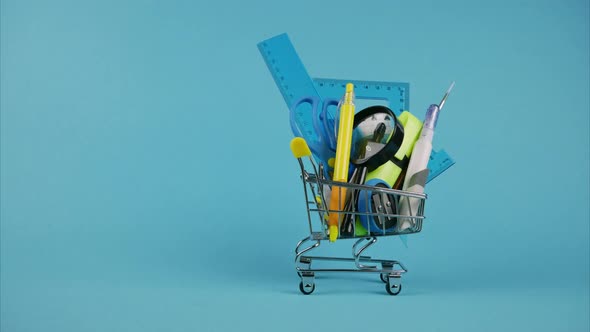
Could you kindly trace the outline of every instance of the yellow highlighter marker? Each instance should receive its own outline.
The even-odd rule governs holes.
[[[348,182],[348,171],[350,160],[350,156],[355,109],[354,102],[354,84],[348,83],[345,91],[344,100],[340,108],[340,116],[337,141],[333,180],[341,182]],[[334,186],[332,189],[332,193],[330,201],[330,210],[337,210],[342,211],[345,205],[346,192],[346,188]],[[338,238],[339,220],[339,213],[332,212],[329,216],[328,222],[329,230],[329,238],[332,243]]]

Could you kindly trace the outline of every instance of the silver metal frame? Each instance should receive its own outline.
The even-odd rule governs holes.
[[[295,264],[297,273],[301,279],[300,290],[303,294],[311,294],[315,289],[315,273],[332,272],[351,272],[378,273],[386,286],[387,292],[392,295],[397,295],[401,290],[401,276],[408,271],[402,263],[396,260],[377,259],[362,255],[367,249],[376,243],[379,237],[401,235],[416,233],[421,231],[424,218],[424,206],[427,195],[399,190],[356,184],[331,181],[323,178],[323,168],[320,163],[319,172],[311,156],[308,161],[311,166],[312,173],[308,172],[302,159],[298,158],[304,190],[309,229],[310,235],[299,241],[295,249]],[[377,211],[365,212],[359,212],[354,203],[349,211],[339,210],[330,210],[326,201],[325,186],[337,190],[344,188],[352,194],[366,195],[365,202],[369,202],[369,195],[379,194],[383,196],[389,204],[395,204],[395,211],[399,211],[400,202],[404,199],[419,200],[418,211],[410,211],[410,215],[406,216],[392,213],[392,209],[385,209],[380,205],[376,207]],[[352,246],[352,257],[312,256],[308,253],[320,246],[321,242],[329,239],[328,228],[326,222],[327,216],[331,213],[338,213],[340,218],[348,215],[354,217],[352,235],[339,236],[338,241],[349,239],[357,239]],[[396,228],[387,230],[381,229],[370,229],[371,223],[368,223],[369,229],[357,233],[357,220],[360,215],[378,218],[402,218],[406,221],[410,221],[411,227],[402,231]],[[354,263],[353,268],[311,268],[312,261],[330,261]]]

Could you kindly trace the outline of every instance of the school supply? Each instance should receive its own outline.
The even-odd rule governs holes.
[[[336,154],[334,168],[334,175],[333,180],[339,182],[348,182],[348,171],[350,160],[350,156],[352,136],[352,130],[354,119],[355,110],[354,101],[354,85],[350,83],[346,85],[346,89],[343,101],[340,107],[340,112],[338,130]],[[332,186],[330,205],[330,210],[342,210],[345,204],[346,188],[338,186]],[[332,212],[329,216],[328,226],[329,226],[330,241],[333,242],[337,240],[339,229],[338,231],[340,214]]]
[[[402,144],[404,137],[404,130],[402,125],[391,110],[384,106],[372,106],[364,109],[355,115],[353,138],[352,162],[357,168],[363,171],[363,177],[356,183],[386,188],[390,187],[383,181],[366,182],[366,174],[371,172],[387,163],[393,164],[397,163],[400,169],[405,167],[400,160],[394,158]],[[392,215],[391,207],[395,208],[395,202],[390,202],[386,196],[375,195],[363,191],[356,194],[353,198],[358,198],[358,211],[362,213],[375,211],[379,211],[383,208]],[[385,230],[395,226],[395,219],[382,217],[374,218],[364,214],[360,214],[360,222],[368,231],[380,229]],[[346,232],[351,234],[351,226],[355,219],[350,216],[344,220]]]
[[[427,163],[432,147],[432,141],[439,114],[454,85],[454,81],[447,90],[439,104],[430,105],[426,113],[424,122],[420,137],[415,144],[406,173],[403,188],[404,191],[419,193],[423,193],[425,185],[427,181],[428,173]],[[410,198],[400,201],[400,215],[405,216],[413,216],[418,214],[419,201]],[[399,230],[402,231],[412,227],[415,222],[414,218],[408,218],[400,217]]]
[[[274,80],[286,103],[289,110],[291,110],[293,103],[305,97],[318,99],[318,105],[329,99],[340,99],[347,81],[355,85],[355,94],[357,99],[375,100],[386,102],[388,107],[398,116],[405,110],[409,109],[409,83],[334,79],[324,78],[311,78],[304,67],[287,34],[281,34],[265,40],[257,44],[259,50]],[[315,121],[309,107],[299,107],[296,111],[295,118],[300,127],[302,135],[312,147],[318,140],[314,125]],[[454,164],[453,159],[442,149],[437,151],[432,150],[428,166],[429,172],[427,182],[429,182]],[[327,116],[325,120],[328,126],[334,123],[334,113],[327,106]],[[322,163],[322,158],[316,155],[316,160]]]
[[[403,142],[404,138],[404,128],[395,115],[390,109],[384,106],[371,106],[360,111],[354,116],[353,131],[353,141],[351,154],[352,162],[356,167],[366,167],[370,173],[374,170],[391,159],[397,153]]]
[[[378,167],[367,174],[365,181],[365,185],[385,188],[395,188],[395,184],[402,175],[403,170],[407,168],[408,161],[414,144],[420,131],[421,125],[420,121],[408,112],[405,112],[400,115],[397,122],[399,126],[403,128],[401,131],[403,137],[398,141],[396,150],[389,154],[387,159]],[[363,213],[376,211],[378,212],[385,209],[388,214],[396,214],[397,210],[398,202],[391,200],[391,197],[368,191],[369,192],[360,194],[358,204],[358,210]],[[385,219],[382,217],[375,218],[364,214],[360,214],[360,221],[364,228],[369,232],[379,232],[388,231],[397,225],[397,218],[389,218]]]

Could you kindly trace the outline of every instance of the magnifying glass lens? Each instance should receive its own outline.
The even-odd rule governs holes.
[[[374,113],[360,121],[353,131],[353,144],[351,152],[351,158],[355,164],[361,164],[363,163],[381,151],[392,136],[396,127],[395,119],[387,113]]]

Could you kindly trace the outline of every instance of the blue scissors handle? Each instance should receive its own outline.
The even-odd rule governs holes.
[[[318,119],[323,127],[324,138],[328,145],[331,150],[336,151],[336,146],[337,144],[335,130],[335,116],[328,113],[328,109],[332,106],[338,107],[340,101],[336,99],[325,99],[320,116]]]
[[[308,119],[313,119],[313,116],[316,112],[317,104],[319,103],[319,99],[315,97],[303,97],[292,104],[290,108],[290,122],[292,131],[294,135],[305,138],[308,144],[313,144],[317,139],[317,135],[316,137],[304,134],[311,131],[316,132],[315,128],[315,124],[314,120],[310,121]],[[308,115],[306,119],[297,119],[297,109],[304,104],[308,104],[312,107],[311,116]]]
[[[334,121],[330,117],[328,111],[329,106],[338,105],[338,101],[331,99],[326,101],[322,104],[319,98],[315,97],[303,97],[292,104],[290,111],[290,123],[294,135],[305,138],[313,154],[323,163],[327,166],[328,160],[334,156],[336,148],[334,133]],[[296,110],[304,104],[309,104],[311,107],[311,114],[298,118]]]

